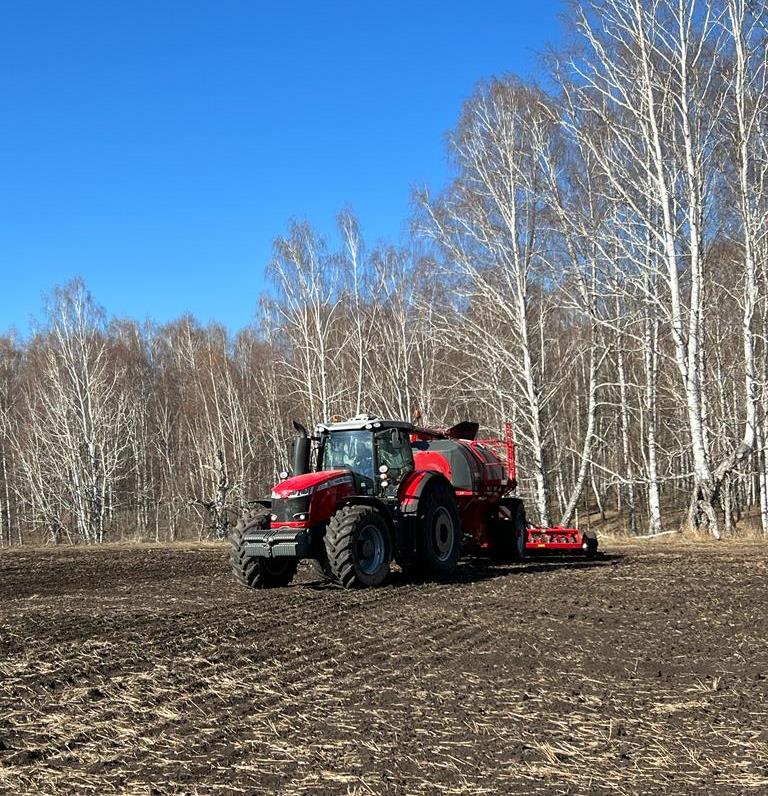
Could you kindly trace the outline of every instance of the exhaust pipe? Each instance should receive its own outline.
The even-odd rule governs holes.
[[[293,425],[298,435],[293,440],[292,447],[293,475],[301,475],[310,472],[310,440],[306,427],[294,420]]]

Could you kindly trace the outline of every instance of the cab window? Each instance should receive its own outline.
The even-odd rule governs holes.
[[[413,456],[408,433],[400,429],[387,429],[376,433],[378,461],[379,466],[387,465],[390,481],[398,481],[408,472],[414,468]]]

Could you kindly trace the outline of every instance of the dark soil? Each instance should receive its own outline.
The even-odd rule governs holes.
[[[294,587],[254,593],[237,585],[228,571],[223,546],[16,550],[0,553],[0,792],[24,794],[266,794],[729,793],[768,793],[768,555],[760,544],[619,546],[598,562],[550,560],[492,569],[463,563],[458,583],[407,583],[397,574],[382,588],[355,593],[313,585],[309,570],[302,567]]]

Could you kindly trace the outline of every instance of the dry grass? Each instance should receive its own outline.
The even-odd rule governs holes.
[[[227,576],[222,547],[201,545],[1,553],[0,557],[0,792],[24,794],[319,794],[407,794],[768,792],[768,601],[765,588],[768,560],[761,545],[696,546],[654,542],[619,546],[617,555],[595,563],[550,561],[488,571],[467,565],[458,584],[393,584],[378,590],[350,593],[304,584],[268,593],[244,593]]]

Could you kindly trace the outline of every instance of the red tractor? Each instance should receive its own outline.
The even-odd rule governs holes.
[[[386,579],[393,559],[406,572],[428,576],[449,577],[455,572],[460,553],[490,554],[500,560],[523,562],[527,548],[542,546],[531,542],[522,500],[510,494],[516,487],[514,448],[509,430],[506,440],[477,440],[478,423],[463,422],[445,430],[419,428],[410,423],[361,415],[348,421],[318,424],[312,437],[299,423],[293,423],[298,434],[293,443],[293,475],[283,473],[269,500],[259,501],[257,511],[239,522],[232,539],[230,557],[234,574],[242,584],[254,588],[285,586],[292,580],[300,560],[307,557],[319,575],[346,588],[376,586]],[[578,544],[587,554],[596,552],[597,542],[572,529],[559,529],[578,534]]]

